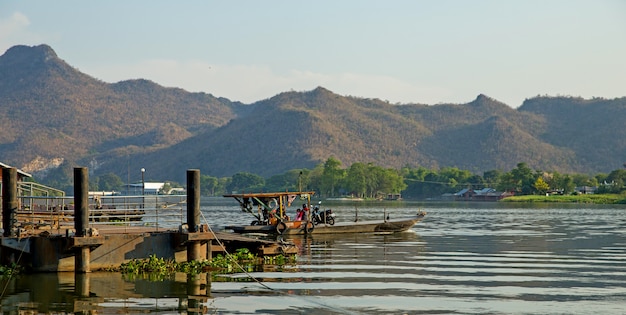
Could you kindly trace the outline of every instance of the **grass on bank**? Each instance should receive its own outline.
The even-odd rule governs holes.
[[[502,199],[502,202],[519,202],[542,203],[574,203],[597,204],[626,204],[626,193],[619,194],[590,194],[568,195],[551,195],[547,196],[543,195],[533,195],[513,196]]]

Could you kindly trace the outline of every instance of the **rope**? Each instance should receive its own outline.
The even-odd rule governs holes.
[[[316,301],[312,301],[301,296],[292,294],[275,289],[270,287],[261,281],[256,278],[252,275],[239,264],[236,260],[232,259],[232,255],[227,251],[224,245],[212,229],[208,221],[204,215],[202,211],[200,211],[201,216],[208,227],[210,232],[215,236],[215,239],[219,245],[224,251],[244,274],[258,284],[267,289],[271,291],[282,295],[289,296],[294,296],[301,299],[323,307],[329,309],[346,314],[357,314],[357,313],[349,311],[328,305],[321,302]]]
[[[4,296],[5,294],[12,277],[13,277],[14,273],[12,271],[7,280],[5,285],[0,294],[0,299],[4,298]],[[15,262],[15,265],[18,266],[23,254],[27,244],[29,244],[26,242],[25,241],[24,246],[20,252],[20,256],[19,254],[16,264]],[[21,239],[21,237],[18,237],[18,243]]]
[[[215,236],[215,240],[216,240],[218,244],[226,254],[226,256],[230,258],[242,272],[246,274],[249,278],[255,281],[255,282],[269,290],[274,291],[278,291],[268,286],[253,276],[239,264],[227,250],[223,243],[217,236],[211,227],[211,226],[201,210],[200,213],[201,214],[203,219],[207,225],[209,229],[210,232]]]

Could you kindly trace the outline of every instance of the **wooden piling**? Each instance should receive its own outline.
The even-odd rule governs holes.
[[[88,170],[84,167],[80,167],[78,168],[74,168],[74,192],[75,214],[75,218],[74,222],[76,237],[85,237],[87,234],[89,219],[88,196]],[[85,273],[90,272],[90,248],[86,246],[82,246],[77,249],[77,252],[75,258],[75,273]]]
[[[17,220],[17,216],[16,211],[18,210],[17,191],[17,169],[13,168],[2,168],[2,211],[3,237],[17,237],[17,231],[16,226]],[[6,250],[2,249],[0,252],[0,262],[4,265],[9,265],[16,262],[16,252],[12,250]]]
[[[17,168],[2,168],[2,212],[3,236],[8,237],[16,237],[16,230],[15,226],[17,221],[16,212],[18,207],[17,190]]]
[[[200,171],[197,169],[187,170],[187,222],[189,233],[194,233],[198,232],[200,224]],[[192,261],[201,259],[200,254],[200,242],[187,242],[187,261]]]
[[[89,220],[88,197],[88,171],[86,167],[78,168],[74,168],[74,192],[75,214],[74,226],[76,231],[76,236],[86,236]]]

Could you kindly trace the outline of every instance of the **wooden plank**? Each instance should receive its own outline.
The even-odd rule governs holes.
[[[81,247],[94,246],[98,246],[104,244],[104,237],[100,236],[90,236],[86,237],[71,237],[69,238],[70,242],[70,247],[74,248]]]
[[[182,233],[184,242],[193,241],[204,241],[213,240],[215,239],[215,235],[213,233],[207,232],[191,232],[187,233]]]

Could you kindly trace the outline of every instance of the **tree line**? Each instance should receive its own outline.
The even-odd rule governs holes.
[[[496,170],[484,172],[482,176],[454,167],[445,167],[437,170],[420,167],[404,167],[400,169],[386,168],[370,163],[354,163],[348,167],[343,167],[342,162],[333,156],[311,169],[296,169],[266,178],[247,172],[239,172],[230,177],[217,177],[201,174],[201,194],[208,196],[219,196],[226,193],[240,192],[307,191],[315,191],[320,197],[333,197],[346,196],[370,199],[384,198],[390,194],[401,194],[403,198],[414,199],[439,198],[443,194],[456,192],[465,188],[474,189],[493,188],[499,191],[513,192],[518,195],[544,194],[548,193],[569,194],[575,193],[575,188],[583,186],[597,187],[597,193],[618,193],[624,190],[626,179],[626,169],[619,169],[607,174],[602,173],[592,176],[581,174],[563,174],[532,169],[522,161],[513,169],[507,172]],[[108,174],[90,179],[90,190],[119,190],[123,185],[122,179],[113,174]],[[170,183],[170,187],[182,187],[179,183]]]

